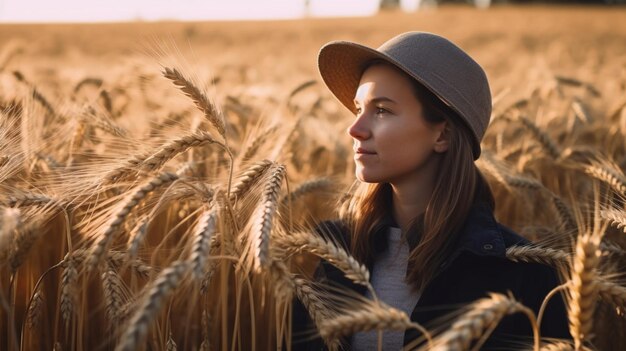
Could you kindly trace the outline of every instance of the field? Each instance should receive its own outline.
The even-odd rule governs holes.
[[[329,19],[272,22],[71,24],[57,25],[0,25],[0,350],[270,350],[290,335],[288,306],[295,295],[305,303],[327,343],[356,330],[415,327],[406,317],[378,302],[353,299],[339,305],[308,280],[318,257],[331,261],[353,279],[367,285],[368,272],[341,248],[312,234],[312,224],[336,216],[337,202],[350,196],[347,190],[354,180],[351,143],[345,131],[352,118],[324,88],[316,71],[316,53],[325,42],[341,38],[376,46],[397,33],[412,30],[431,31],[447,37],[469,52],[488,72],[495,108],[478,164],[496,193],[497,219],[538,244],[534,250],[508,250],[508,259],[552,264],[562,275],[573,341],[530,341],[521,350],[621,350],[626,343],[626,20],[624,7],[495,7],[485,12],[457,5],[411,14],[388,12],[373,18]],[[469,344],[495,323],[500,312],[522,310],[511,297],[497,295],[460,311],[453,326],[426,327],[436,346],[455,351],[451,343]]]

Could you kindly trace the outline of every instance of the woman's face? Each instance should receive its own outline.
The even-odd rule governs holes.
[[[355,120],[348,129],[348,134],[353,138],[354,158],[356,165],[356,175],[359,180],[369,183],[387,183],[396,184],[407,180],[418,179],[434,153],[446,151],[448,143],[443,136],[445,122],[433,124],[425,120],[421,103],[416,98],[411,82],[408,77],[391,66],[384,64],[376,64],[367,69],[363,74],[354,100],[357,112]]]

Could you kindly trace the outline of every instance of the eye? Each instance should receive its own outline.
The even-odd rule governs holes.
[[[355,107],[355,114],[358,115],[362,112],[362,111],[361,107],[357,107],[359,106]]]
[[[381,114],[385,114],[390,113],[390,111],[382,107],[377,107],[376,110],[376,114],[380,115]]]

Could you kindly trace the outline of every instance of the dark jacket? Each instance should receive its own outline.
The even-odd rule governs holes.
[[[441,265],[438,272],[422,292],[418,301],[410,316],[411,320],[424,326],[429,330],[437,319],[493,292],[505,294],[511,293],[517,300],[537,313],[545,296],[560,283],[553,268],[540,264],[512,262],[506,258],[506,249],[515,245],[529,245],[528,241],[496,221],[490,208],[486,205],[474,205],[459,235],[458,240],[452,253]],[[532,331],[530,323],[525,315],[518,313],[503,318],[481,350],[510,350],[518,348],[521,344],[532,345]],[[311,339],[310,334],[314,327],[305,308],[298,301],[294,301],[293,316],[293,350],[325,350],[321,338]],[[541,329],[541,337],[570,338],[566,313],[562,297],[558,293],[549,303],[543,318]],[[317,269],[316,276],[319,281],[333,285],[341,285],[365,295],[365,288],[355,284],[345,277],[342,272],[324,260]],[[326,222],[319,227],[347,245],[347,229],[339,222]],[[404,345],[421,336],[416,330],[407,330],[404,336]],[[345,340],[344,346],[349,349],[350,340]],[[413,247],[418,243],[409,241],[409,247]]]

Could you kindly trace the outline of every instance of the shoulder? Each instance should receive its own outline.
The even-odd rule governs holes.
[[[496,225],[499,231],[503,241],[506,248],[513,246],[527,246],[533,244],[529,240],[523,237],[514,231],[510,228],[496,221]]]

